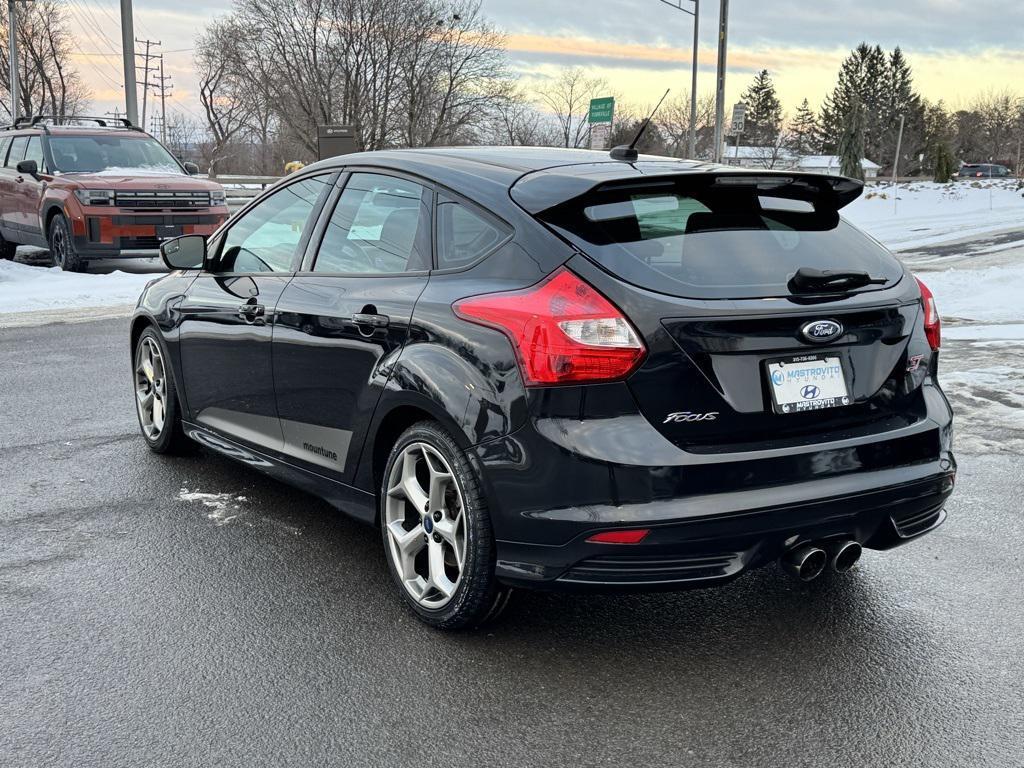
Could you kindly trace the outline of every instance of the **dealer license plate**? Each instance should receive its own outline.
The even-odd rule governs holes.
[[[803,356],[768,363],[767,370],[774,408],[777,413],[793,413],[846,406],[851,403],[840,357],[831,356]]]

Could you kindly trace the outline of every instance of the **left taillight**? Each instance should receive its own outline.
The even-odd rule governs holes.
[[[620,310],[594,288],[563,266],[540,284],[522,290],[480,295],[459,300],[453,306],[456,315],[468,321],[502,330],[512,342],[527,386],[535,386],[612,381],[624,378],[636,369],[646,354],[644,343]]]
[[[941,322],[934,296],[928,287],[920,279],[916,278],[921,294],[924,317],[924,326],[927,340],[932,350],[939,350],[941,342]]]

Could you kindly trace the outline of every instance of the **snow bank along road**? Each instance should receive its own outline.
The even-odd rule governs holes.
[[[1024,302],[1020,301],[1020,286],[1024,286],[1024,197],[1011,181],[942,184],[920,183],[901,186],[895,194],[890,186],[875,185],[843,212],[846,217],[895,250],[935,293],[944,323],[943,379],[960,415],[960,451],[1024,451]],[[159,265],[151,261],[130,263],[134,274],[120,270],[124,263],[106,262],[106,274],[72,274],[40,266],[44,258],[27,252],[18,258],[31,263],[0,262],[0,328],[60,321],[67,322],[127,314]]]

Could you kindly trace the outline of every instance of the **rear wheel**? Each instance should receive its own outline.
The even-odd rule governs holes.
[[[383,541],[389,566],[403,599],[422,622],[440,629],[458,629],[476,626],[496,616],[506,604],[510,590],[495,579],[495,547],[488,511],[477,473],[449,433],[435,422],[422,422],[409,428],[397,441],[387,462],[381,494]]]
[[[138,419],[142,435],[151,449],[157,453],[185,453],[192,447],[183,430],[179,405],[173,378],[170,372],[168,359],[158,332],[152,327],[148,327],[141,334],[135,348],[133,362],[133,380]]]
[[[79,272],[84,270],[85,264],[77,252],[68,222],[62,214],[56,214],[51,221],[48,234],[49,249],[53,265],[59,267],[64,271]]]

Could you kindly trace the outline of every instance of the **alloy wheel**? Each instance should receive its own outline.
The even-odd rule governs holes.
[[[51,257],[54,265],[63,268],[67,259],[67,250],[69,246],[65,229],[58,224],[54,228],[51,240]]]
[[[135,388],[137,405],[141,427],[147,438],[154,440],[159,437],[164,428],[166,415],[166,396],[167,391],[166,372],[161,352],[157,343],[153,338],[146,336],[140,343],[135,366]]]
[[[467,539],[466,520],[462,493],[450,465],[438,451],[426,443],[416,442],[405,447],[393,463],[387,485],[384,523],[387,529],[390,556],[405,589],[418,604],[429,609],[440,609],[450,601],[461,581],[465,563]]]

